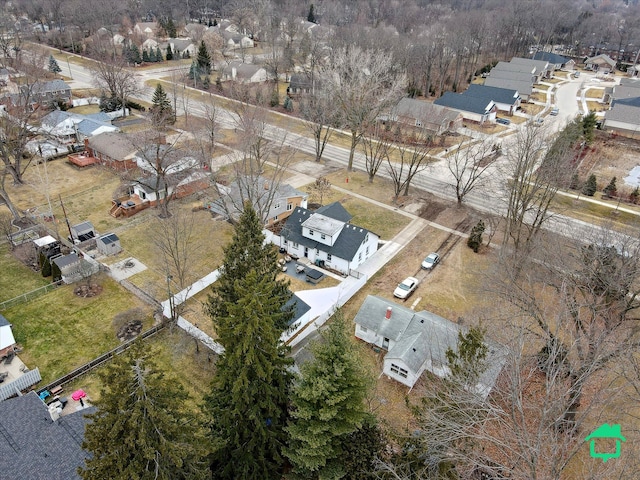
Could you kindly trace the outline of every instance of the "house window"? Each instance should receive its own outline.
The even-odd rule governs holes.
[[[312,230],[310,230],[309,233],[310,236],[313,236],[314,235],[314,231]]]
[[[365,236],[365,240],[364,238],[365,243],[368,242],[368,232]]]
[[[290,202],[288,205],[287,203],[287,207],[286,210],[288,211],[292,210],[292,205]]]
[[[402,368],[395,364],[391,364],[391,369],[390,367],[391,372],[395,374],[404,378],[408,378],[408,370]]]
[[[145,199],[146,199],[146,193],[143,191],[141,191],[140,194],[140,198]]]
[[[362,326],[360,326],[360,330],[363,332],[367,332],[369,330],[366,327]]]
[[[331,261],[332,260],[332,256],[331,254],[327,254],[327,261]]]
[[[366,249],[366,254],[368,257],[369,253],[369,246],[367,246]]]
[[[316,256],[319,255],[319,249],[315,249],[315,252]]]
[[[299,247],[299,244],[294,242],[292,242],[292,246],[295,250],[296,249]]]
[[[277,215],[273,217],[273,220],[276,221],[278,220],[278,215]]]
[[[274,207],[272,208],[276,209],[279,209],[280,207],[280,203],[276,203]]]
[[[422,122],[420,120],[416,119],[415,124],[416,127],[422,127]]]
[[[284,239],[284,243],[283,241],[284,245],[285,245],[289,244],[288,243],[287,239]]]
[[[362,252],[360,252],[358,258],[359,261],[363,260],[362,259]]]
[[[321,239],[325,239],[326,238],[325,234],[321,234]]]

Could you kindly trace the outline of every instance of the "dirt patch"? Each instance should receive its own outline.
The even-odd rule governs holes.
[[[102,292],[102,286],[95,284],[91,284],[89,285],[85,284],[83,285],[79,285],[74,288],[74,295],[84,298],[89,298],[94,297],[98,295]]]
[[[125,342],[132,339],[136,337],[141,333],[143,326],[143,322],[140,320],[131,320],[121,327],[117,334],[117,337],[121,342]]]
[[[635,187],[625,184],[623,180],[635,166],[640,165],[640,141],[621,137],[613,137],[603,132],[598,132],[596,139],[587,149],[579,166],[580,180],[585,180],[590,173],[596,174],[598,188],[600,192],[610,181],[615,175],[617,179],[617,186],[620,194],[630,193]]]

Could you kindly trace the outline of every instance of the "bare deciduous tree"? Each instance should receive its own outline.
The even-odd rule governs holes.
[[[403,95],[406,82],[405,73],[397,69],[390,54],[381,51],[363,50],[359,47],[339,48],[332,56],[330,65],[326,67],[324,75],[324,87],[332,94],[334,107],[340,112],[341,122],[351,134],[351,141],[348,165],[348,171],[352,171],[356,147],[367,130],[381,113],[398,102]]]
[[[416,140],[410,144],[398,144],[393,146],[390,153],[387,157],[387,171],[391,178],[394,188],[394,202],[396,202],[400,194],[408,195],[411,183],[416,174],[427,168],[431,149],[430,144],[430,138],[423,129]]]
[[[380,127],[380,125],[376,123],[373,134],[363,137],[362,145],[365,156],[365,169],[368,175],[368,179],[369,183],[373,183],[374,178],[383,162],[385,161],[389,162],[389,151],[391,147],[391,141],[384,136],[384,128]]]
[[[462,204],[465,196],[475,188],[482,185],[485,171],[491,164],[490,157],[499,154],[499,149],[490,138],[479,141],[481,142],[465,147],[460,144],[453,153],[447,157],[447,166],[454,179],[454,187],[458,204]]]
[[[326,177],[320,177],[308,187],[309,192],[317,198],[320,205],[323,205],[324,197],[330,192],[331,188],[331,184]]]
[[[96,87],[100,88],[103,92],[108,92],[110,96],[122,105],[124,115],[126,115],[126,105],[127,99],[137,92],[139,88],[133,73],[126,65],[126,59],[122,57],[114,57],[110,55],[105,55],[97,61],[92,63],[89,68],[93,75],[93,79]]]
[[[337,119],[336,112],[333,108],[330,98],[323,92],[313,92],[301,99],[299,110],[304,120],[304,124],[313,136],[315,145],[315,158],[316,162],[320,162],[326,146],[333,132],[333,127],[337,126]]]

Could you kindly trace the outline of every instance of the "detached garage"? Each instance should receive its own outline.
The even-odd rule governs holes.
[[[122,250],[118,236],[114,233],[109,233],[103,235],[98,238],[96,242],[97,248],[100,253],[104,255],[114,255],[120,253]]]

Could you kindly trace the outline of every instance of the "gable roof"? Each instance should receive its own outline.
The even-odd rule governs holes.
[[[417,312],[381,297],[368,295],[354,319],[355,323],[374,331],[380,336],[394,340],[394,344],[384,358],[401,360],[415,372],[419,371],[428,360],[434,368],[444,368],[447,364],[446,351],[450,348],[456,351],[459,332],[464,332],[466,328],[425,310]],[[506,349],[501,345],[485,337],[484,342],[489,349],[486,359],[486,369],[480,377],[479,382],[480,389],[476,388],[477,393],[486,397],[495,383],[506,360]],[[390,319],[385,318],[388,307],[392,308]]]
[[[322,206],[315,210],[315,214],[320,214],[334,219],[340,221],[344,223],[348,223],[353,217],[342,205],[340,202],[337,201],[327,205]]]
[[[443,124],[455,121],[460,115],[460,113],[443,106],[420,100],[413,98],[403,97],[394,108],[392,115],[396,115],[408,117],[420,120],[424,123],[434,126],[439,129]]]
[[[503,71],[503,72],[526,73],[532,75],[534,75],[538,68],[534,65],[522,63],[514,62],[508,62],[500,61],[492,68],[489,74],[495,73]]]
[[[81,447],[84,436],[84,430],[87,420],[85,414],[95,412],[93,407],[63,416],[54,422],[49,415],[47,407],[34,390],[26,394],[0,402],[0,429],[3,433],[0,437],[0,470],[3,478],[45,478],[49,480],[66,480],[79,479],[76,469],[84,464],[85,459],[88,455]]]
[[[489,76],[485,79],[484,86],[490,86],[514,90],[517,90],[520,95],[530,95],[533,90],[533,85],[531,80],[526,80],[521,77],[513,79]]]
[[[443,96],[433,102],[435,103],[433,104],[440,105],[458,110],[484,115],[489,113],[493,107],[493,101],[484,98],[464,95],[451,92],[445,92]]]
[[[640,93],[639,91],[639,96],[635,97],[626,98],[618,99],[614,99],[612,102],[612,108],[616,106],[617,105],[624,105],[634,107],[640,107]],[[639,114],[640,116],[640,111]]]
[[[567,63],[570,59],[566,57],[550,52],[539,51],[534,54],[534,60],[542,60],[546,61],[555,65],[563,65]]]
[[[136,150],[128,135],[118,132],[105,132],[91,137],[88,141],[89,146],[99,152],[107,155],[116,160],[123,160],[133,158]]]
[[[623,86],[640,88],[640,78],[628,78],[624,77],[620,79],[620,85]],[[639,68],[640,70],[640,65],[638,65],[634,68]]]
[[[611,68],[615,68],[616,62],[607,55],[605,54],[600,54],[593,57],[587,58],[584,63],[586,64],[590,64],[594,63],[599,64],[608,64]]]
[[[538,73],[545,72],[549,67],[549,62],[545,60],[540,60],[518,57],[513,57],[509,63],[516,65],[520,65],[532,67],[535,69],[536,74]]]
[[[77,263],[80,259],[76,253],[70,253],[70,254],[57,257],[53,258],[53,262],[62,270],[66,267]]]
[[[294,293],[286,304],[284,305],[283,310],[285,310],[291,307],[293,310],[293,316],[289,322],[289,326],[293,324],[309,311],[311,307],[299,297]]]
[[[314,215],[314,212],[302,207],[297,207],[287,219],[281,231],[281,236],[290,242],[296,243],[311,248],[316,248],[334,256],[346,260],[351,261],[362,244],[369,231],[365,229],[345,222],[342,229],[332,246],[327,245],[306,237],[302,233],[302,224]]]
[[[114,233],[108,233],[99,237],[99,240],[106,245],[114,243],[118,241],[119,241],[119,237]]]
[[[511,105],[515,104],[519,98],[518,91],[514,89],[508,89],[499,87],[475,84],[471,84],[464,94],[466,95],[475,96],[488,100],[492,100],[497,103],[501,103]]]
[[[32,89],[33,93],[42,93],[64,91],[69,91],[71,90],[70,86],[60,79],[44,82],[38,82],[34,84]]]
[[[232,76],[232,69],[235,68],[237,77],[246,78],[250,78],[254,75],[259,71],[265,68],[259,65],[243,63],[238,61],[231,61],[223,70],[223,75]]]
[[[634,85],[627,84],[623,85],[618,85],[614,86],[613,91],[613,98],[616,99],[631,98],[640,96],[640,88]]]

